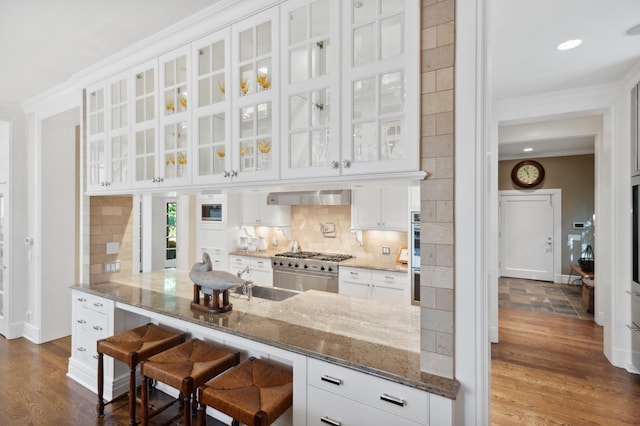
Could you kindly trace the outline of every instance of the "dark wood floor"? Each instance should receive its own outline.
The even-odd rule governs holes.
[[[496,425],[640,425],[640,377],[610,365],[602,353],[602,328],[592,322],[558,315],[510,309],[500,309],[500,343],[492,346],[491,401],[491,424]],[[70,337],[37,346],[24,339],[7,340],[0,336],[0,425],[118,425],[127,423],[126,402],[107,407],[104,420],[97,420],[95,414],[96,395],[66,377],[70,346]]]
[[[68,360],[70,354],[71,338],[67,337],[40,345],[34,344],[25,339],[8,340],[0,335],[0,425],[60,426],[65,425],[128,425],[128,407],[126,398],[107,406],[104,419],[96,419],[96,408],[97,396],[66,376]],[[153,391],[152,399],[157,402],[170,400],[165,394]],[[176,413],[173,408],[157,418],[159,424]],[[222,424],[208,417],[208,426],[217,426]]]
[[[554,314],[504,308],[499,311],[499,343],[492,345],[491,400],[491,424],[499,425],[640,425],[640,376],[612,366],[603,355],[603,330],[593,322]]]

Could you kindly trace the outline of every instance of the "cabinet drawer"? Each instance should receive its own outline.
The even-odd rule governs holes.
[[[76,332],[90,336],[96,340],[107,337],[108,333],[108,315],[99,311],[83,307],[76,310],[75,323],[74,325]]]
[[[103,313],[108,314],[114,309],[114,302],[109,300],[83,292],[75,291],[73,294],[73,302],[76,307],[86,308]]]
[[[97,357],[98,359],[97,350],[96,339],[87,335],[78,333],[73,336],[73,344],[71,356],[75,358],[80,362],[86,365],[92,369],[97,369]]]
[[[384,426],[392,425],[397,426],[416,426],[419,424],[427,424],[427,418],[422,419],[422,423],[416,423],[381,410],[367,406],[361,403],[312,386],[307,386],[307,426],[358,426],[362,425],[375,426],[379,425]]]
[[[307,380],[308,384],[335,394],[358,401],[370,406],[416,422],[425,422],[428,418],[429,408],[428,399],[429,395],[427,392],[353,370],[310,358],[308,362],[308,371]]]
[[[371,271],[367,269],[342,267],[339,267],[339,277],[340,281],[359,282],[363,282],[368,284],[371,280]]]
[[[381,284],[387,286],[403,287],[408,284],[409,281],[407,273],[376,270],[371,270],[371,280],[372,284]]]

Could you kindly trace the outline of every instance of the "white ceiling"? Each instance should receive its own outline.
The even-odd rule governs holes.
[[[534,1],[486,0],[488,5],[489,71],[492,99],[497,100],[620,81],[640,60],[640,36],[631,37],[624,34],[627,29],[640,22],[640,0],[538,0]],[[0,103],[18,104],[64,82],[75,73],[141,40],[202,9],[213,6],[221,0],[0,0]],[[573,51],[559,52],[554,47],[560,42],[570,38],[582,38],[584,43]],[[570,143],[582,143],[581,149],[594,145],[583,138]],[[555,145],[562,146],[568,139],[564,137]],[[546,138],[546,146],[554,147]]]
[[[218,2],[220,0],[0,0],[0,94],[0,103],[18,104],[67,80],[73,74],[201,10]]]
[[[624,32],[640,22],[640,0],[539,0],[533,1],[487,0],[489,5],[488,21],[489,59],[491,96],[494,101],[619,82],[640,62],[640,35],[628,36]],[[594,153],[594,132],[591,126],[577,127],[573,117],[567,118],[554,117],[545,123],[535,119],[538,136],[531,135],[529,123],[501,126],[499,134],[499,159],[506,159]],[[555,47],[565,40],[581,38],[584,43],[575,49],[562,52]],[[531,153],[524,153],[523,148],[535,148]]]

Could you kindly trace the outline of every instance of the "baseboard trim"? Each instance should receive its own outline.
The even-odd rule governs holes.
[[[23,323],[23,330],[22,337],[23,337],[29,340],[34,343],[39,344],[41,343],[40,329],[29,323]]]

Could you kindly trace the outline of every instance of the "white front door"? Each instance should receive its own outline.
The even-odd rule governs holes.
[[[5,193],[3,188],[7,185],[0,185],[0,334],[6,337],[8,330],[8,321],[7,317],[8,301],[8,296],[5,290],[8,286],[7,277],[6,250],[6,240],[8,229],[6,221],[6,211],[7,209]]]
[[[555,207],[559,207],[559,198],[552,193],[526,192],[501,191],[499,199],[500,241],[500,266],[501,276],[548,281],[554,281],[554,268],[557,256],[555,244],[556,228],[560,226]]]

